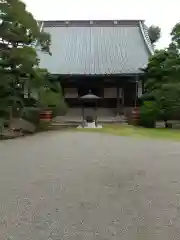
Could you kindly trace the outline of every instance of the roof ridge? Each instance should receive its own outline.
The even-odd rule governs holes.
[[[63,22],[67,21],[78,22],[78,21],[80,22],[84,21],[83,22],[95,21],[99,22],[97,21],[116,21],[114,20],[119,21],[146,21],[142,19],[118,19],[114,18],[116,19],[87,19],[89,20],[85,19],[63,19],[55,20],[51,19],[47,20],[37,20],[40,21],[45,21],[43,22],[51,21],[58,22],[56,21],[60,22],[59,21]]]
[[[75,26],[83,27],[90,26],[95,26],[93,27],[100,26],[123,26],[121,25],[130,26],[139,26],[139,21],[141,20],[47,20],[45,21],[38,21],[44,23],[44,27],[57,27],[70,26],[68,27]],[[144,22],[143,20],[140,21]]]

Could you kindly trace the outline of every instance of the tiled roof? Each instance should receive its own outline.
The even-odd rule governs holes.
[[[45,31],[50,33],[52,37],[52,41],[51,50],[52,56],[39,52],[40,62],[40,67],[47,68],[51,74],[86,74],[90,75],[99,74],[130,74],[139,73],[141,68],[146,66],[149,57],[153,50],[148,37],[143,21],[48,21],[43,23]]]

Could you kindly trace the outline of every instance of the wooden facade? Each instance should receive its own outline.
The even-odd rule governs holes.
[[[70,108],[75,108],[82,107],[82,102],[80,98],[90,92],[95,95],[101,98],[98,101],[98,108],[108,108],[113,110],[116,115],[123,114],[123,108],[134,107],[138,104],[138,99],[142,92],[141,82],[142,76],[136,75],[134,76],[92,76],[71,76],[61,77],[60,81],[63,89],[63,93],[66,100]],[[94,103],[86,103],[84,107],[92,107]]]

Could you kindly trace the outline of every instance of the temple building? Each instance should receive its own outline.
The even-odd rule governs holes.
[[[148,59],[153,53],[153,48],[150,41],[147,28],[143,20],[105,20],[83,21],[42,21],[41,26],[45,31],[51,34],[52,42],[51,49],[52,57],[44,53],[39,53],[40,63],[40,67],[47,68],[50,73],[55,75],[59,80],[63,89],[64,96],[70,108],[77,109],[82,106],[81,97],[90,92],[100,98],[98,105],[99,109],[108,109],[114,115],[123,114],[125,109],[136,106],[138,98],[142,94],[143,88],[143,73],[141,69],[147,66]]]

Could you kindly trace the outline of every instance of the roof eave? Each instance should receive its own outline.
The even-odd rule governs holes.
[[[150,39],[147,31],[146,33],[145,30],[143,26],[144,22],[145,21],[139,21],[139,25],[140,29],[142,35],[146,46],[151,56],[152,55],[154,54],[154,49],[150,41]]]

